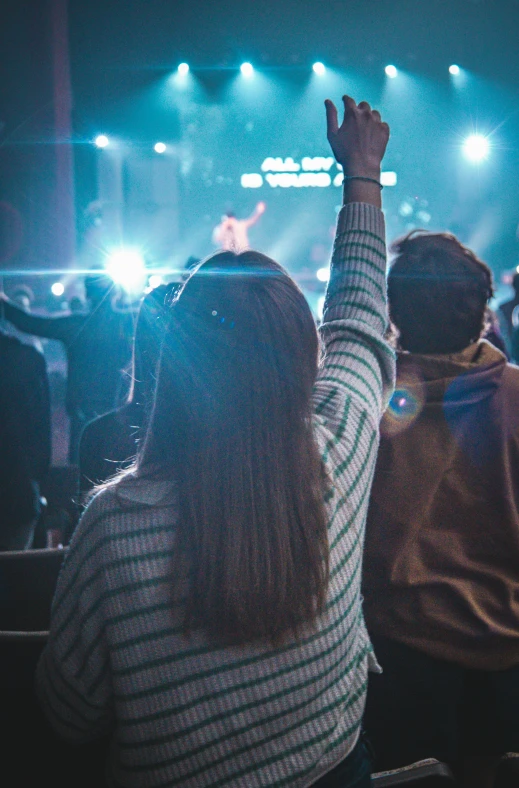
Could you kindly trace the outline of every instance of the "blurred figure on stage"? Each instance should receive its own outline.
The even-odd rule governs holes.
[[[247,219],[238,219],[234,213],[230,211],[223,216],[221,223],[213,230],[213,243],[218,246],[223,250],[239,253],[250,248],[248,236],[248,229],[256,223],[265,211],[266,207],[265,202],[258,202],[254,211]]]

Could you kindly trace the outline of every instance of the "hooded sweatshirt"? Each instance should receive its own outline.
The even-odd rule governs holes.
[[[363,574],[364,612],[370,634],[388,637],[433,656],[475,669],[500,670],[519,664],[519,367],[507,363],[503,354],[483,339],[454,355],[425,355],[398,353],[396,390],[381,423],[382,435],[368,515]]]

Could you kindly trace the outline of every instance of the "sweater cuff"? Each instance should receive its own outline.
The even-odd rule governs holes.
[[[363,230],[370,232],[380,237],[381,241],[385,241],[385,224],[384,215],[380,209],[368,203],[348,203],[341,208],[338,218],[337,235],[350,231]]]

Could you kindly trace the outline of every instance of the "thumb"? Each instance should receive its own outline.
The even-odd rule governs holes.
[[[327,132],[328,136],[336,134],[338,131],[338,119],[337,108],[331,100],[327,99],[326,98],[325,102],[327,125]]]

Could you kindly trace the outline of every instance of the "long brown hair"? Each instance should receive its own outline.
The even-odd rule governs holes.
[[[159,475],[174,479],[178,487],[179,514],[177,530],[179,555],[186,560],[188,578],[185,631],[200,627],[221,642],[241,643],[264,639],[276,645],[289,633],[296,636],[312,624],[324,608],[328,579],[328,543],[323,498],[321,461],[312,430],[311,394],[318,366],[319,344],[314,319],[302,292],[280,265],[255,251],[236,254],[229,252],[216,253],[196,269],[173,301],[159,368],[155,404],[145,444],[138,460],[138,474],[151,467],[159,468]]]

